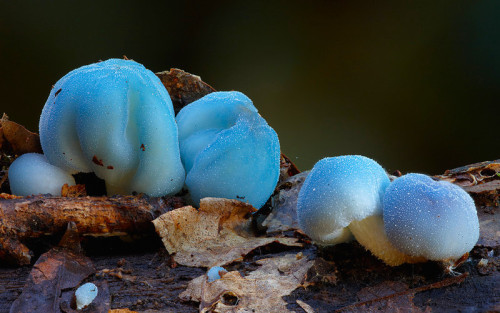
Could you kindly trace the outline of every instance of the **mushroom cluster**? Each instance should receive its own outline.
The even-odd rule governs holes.
[[[46,194],[59,195],[63,184],[76,184],[72,174],[92,172],[104,180],[109,195],[137,192],[153,196],[173,195],[186,186],[195,206],[203,197],[218,197],[241,200],[259,208],[263,206],[274,190],[279,178],[280,148],[277,134],[260,115],[250,99],[240,92],[214,92],[186,106],[175,116],[171,100],[167,91],[157,76],[142,65],[131,60],[112,59],[74,69],[58,81],[52,90],[42,112],[39,126],[41,143],[44,154],[26,154],[15,160],[8,171],[12,193],[19,195]],[[436,181],[423,174],[407,174],[391,182],[385,170],[374,160],[361,156],[352,155],[321,159],[314,167],[305,181],[298,198],[297,215],[300,228],[319,245],[333,245],[355,239],[388,265],[396,265],[431,260],[454,261],[472,249],[479,236],[479,224],[474,202],[464,190],[448,182]],[[209,279],[215,279],[223,269],[215,267],[209,274]]]
[[[391,182],[384,169],[377,162],[362,156],[351,155],[322,159],[315,165],[306,179],[299,194],[297,212],[300,228],[319,245],[331,245],[347,241],[350,231],[358,242],[387,264],[394,266],[406,263],[413,263],[431,260],[447,262],[451,264],[473,248],[479,237],[479,224],[476,210],[473,200],[463,189],[448,182],[434,180],[428,176],[420,174],[408,174],[398,178]]]
[[[259,208],[266,202],[277,184],[279,173],[280,150],[278,136],[259,114],[249,98],[238,92],[221,92],[210,94],[186,106],[178,115],[176,120],[170,96],[158,77],[139,63],[129,60],[111,59],[78,68],[67,74],[54,85],[41,114],[39,127],[41,143],[44,155],[26,155],[14,161],[9,172],[12,193],[23,196],[48,193],[59,196],[62,184],[76,184],[71,174],[92,172],[105,181],[108,195],[142,193],[152,196],[172,195],[180,191],[185,182],[196,205],[202,197],[212,196],[239,199]]]

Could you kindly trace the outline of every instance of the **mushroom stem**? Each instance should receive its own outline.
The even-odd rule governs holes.
[[[321,238],[312,238],[318,246],[323,246],[336,245],[342,243],[346,243],[354,240],[354,238],[351,232],[348,227],[344,227],[334,231],[326,235],[321,236]]]
[[[424,262],[427,260],[422,257],[413,257],[405,254],[398,250],[390,243],[385,231],[383,219],[381,215],[373,215],[375,216],[370,216],[360,221],[353,221],[349,224],[349,228],[357,241],[378,258],[388,265],[393,266],[397,266],[406,263],[415,263]]]

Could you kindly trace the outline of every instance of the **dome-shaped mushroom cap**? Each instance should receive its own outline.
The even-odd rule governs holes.
[[[340,230],[349,225],[354,220],[362,220],[371,215],[381,215],[383,194],[390,181],[384,169],[375,161],[367,157],[356,155],[349,155],[322,159],[317,162],[306,179],[299,193],[297,211],[299,224],[302,230],[315,241],[326,244],[330,241],[334,245],[337,240],[331,237],[336,233],[340,234]]]
[[[86,307],[92,303],[97,296],[98,294],[98,288],[95,284],[91,283],[86,283],[81,286],[75,291],[75,294],[77,309],[80,310]]]
[[[61,196],[61,189],[64,184],[72,185],[76,184],[74,178],[69,174],[61,169],[49,164],[45,156],[41,154],[33,153],[28,153],[20,156],[13,162],[9,168],[8,175],[12,194],[20,196],[26,196],[40,194],[51,194],[55,196]]]
[[[403,252],[413,256],[421,256],[431,260],[445,260],[453,258],[458,258],[473,248],[479,237],[479,225],[476,208],[472,199],[464,190],[457,186],[445,181],[435,181],[428,176],[421,174],[408,174],[394,180],[387,189],[384,199],[384,207],[383,212],[385,229],[389,239],[394,246]]]
[[[277,134],[257,112],[250,99],[240,92],[214,92],[184,107],[178,114],[176,118],[179,130],[180,149],[182,161],[187,173],[185,183],[195,204],[198,205],[200,200],[205,197],[215,197],[241,200],[259,208],[263,206],[274,190],[279,178],[280,160],[280,147]]]
[[[39,125],[41,145],[49,162],[71,173],[80,172],[93,172],[99,177],[105,180],[108,194],[119,193],[142,192],[152,196],[161,196],[175,193],[181,189],[184,182],[185,174],[180,158],[177,129],[172,103],[167,91],[155,74],[140,64],[131,60],[111,59],[106,61],[84,66],[70,72],[55,84],[43,109]]]
[[[223,274],[228,272],[227,270],[222,267],[218,266],[214,266],[207,271],[208,282],[212,282],[221,278],[221,273]]]

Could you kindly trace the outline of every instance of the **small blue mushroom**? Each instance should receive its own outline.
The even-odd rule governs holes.
[[[41,144],[45,155],[50,163],[70,173],[85,172],[93,172],[99,177],[105,180],[108,194],[129,194],[133,192],[142,192],[152,196],[161,196],[178,192],[183,186],[185,174],[180,158],[177,130],[172,103],[168,93],[157,76],[139,63],[129,60],[111,59],[106,61],[84,66],[68,73],[55,84],[43,109],[39,125]]]
[[[351,231],[357,241],[379,258],[389,265],[396,265],[406,262],[412,262],[411,258],[405,255],[393,247],[388,240],[384,230],[382,215],[382,202],[384,193],[390,182],[388,175],[382,167],[372,159],[357,154],[337,157],[325,158],[317,162],[306,179],[299,193],[297,208],[297,216],[300,227],[312,240],[321,245],[332,245],[348,241]]]
[[[50,164],[44,155],[35,153],[28,153],[20,156],[10,165],[8,174],[11,191],[14,195],[23,196],[27,196],[35,194],[50,194],[57,196],[61,196],[61,189],[64,184],[75,185],[75,180],[71,175],[61,169]]]
[[[178,125],[181,157],[187,173],[185,183],[189,190],[193,202],[198,206],[200,199],[206,197],[216,197],[241,200],[259,208],[264,204],[273,192],[279,178],[280,148],[277,134],[257,112],[250,99],[240,92],[214,92],[184,107],[178,114],[176,118]]]
[[[475,204],[471,197],[460,187],[445,181],[436,181],[428,176],[421,174],[408,174],[394,180],[388,188],[384,198],[384,209],[383,209],[385,229],[392,244],[403,252],[409,255],[423,257],[430,260],[454,261],[472,249],[479,238],[479,223]]]
[[[212,282],[221,278],[221,274],[227,273],[227,270],[222,267],[218,266],[215,266],[211,268],[207,271],[208,282]]]
[[[95,284],[91,283],[86,283],[82,285],[75,291],[75,294],[77,310],[80,310],[86,307],[92,303],[97,296],[98,294],[98,288]]]

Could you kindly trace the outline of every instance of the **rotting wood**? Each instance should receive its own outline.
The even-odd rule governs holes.
[[[21,265],[30,263],[30,257],[23,243],[26,239],[38,238],[43,236],[63,233],[69,221],[75,222],[79,234],[85,236],[109,236],[154,234],[153,219],[172,209],[183,206],[183,201],[179,198],[172,197],[158,198],[151,198],[139,196],[91,197],[71,198],[35,196],[17,199],[6,199],[0,201],[0,258]]]

